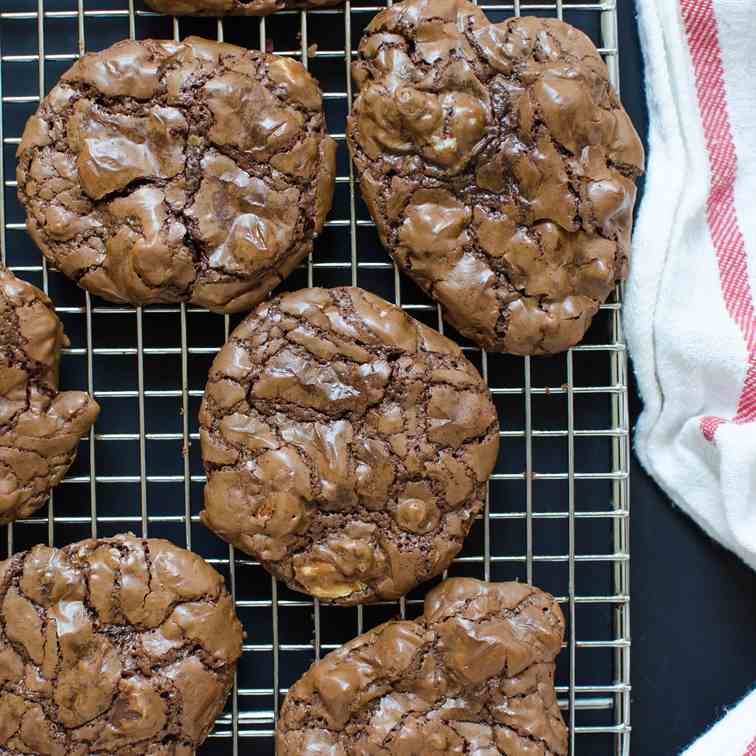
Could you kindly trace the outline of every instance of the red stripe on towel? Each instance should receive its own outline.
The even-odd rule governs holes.
[[[744,756],[756,756],[756,736],[750,743],[747,748],[743,755]]]
[[[679,0],[696,79],[696,87],[710,166],[710,184],[706,210],[711,239],[717,256],[721,289],[728,313],[741,331],[749,353],[749,365],[733,422],[741,423],[756,420],[756,317],[748,275],[747,258],[744,240],[739,227],[734,202],[734,184],[737,171],[737,157],[727,107],[724,72],[718,38],[718,30],[712,0]],[[728,420],[718,417],[709,416],[701,419],[700,428],[706,439],[712,441],[719,426]]]

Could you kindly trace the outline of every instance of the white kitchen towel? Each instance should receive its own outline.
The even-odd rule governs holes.
[[[639,0],[639,26],[645,61],[650,124],[646,192],[636,224],[630,278],[626,289],[625,328],[644,406],[635,434],[635,448],[644,466],[675,503],[712,536],[756,569],[756,312],[753,295],[756,288],[756,3],[746,0]],[[686,752],[686,756],[756,756],[756,695],[749,696]]]
[[[626,333],[645,407],[635,433],[635,446],[643,464],[673,500],[707,532],[756,568],[756,314],[753,296],[756,283],[756,3],[739,0],[639,0],[639,22],[646,67],[650,125],[646,194],[638,215],[625,308]]]
[[[756,724],[756,692],[753,692],[711,729],[695,742],[690,748],[686,750],[684,756],[756,756],[756,735],[754,731]]]

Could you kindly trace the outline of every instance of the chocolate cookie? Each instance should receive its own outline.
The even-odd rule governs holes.
[[[27,211],[27,229],[50,262],[86,289],[109,300],[137,304],[188,302],[222,312],[244,311],[263,299],[310,252],[331,205],[335,176],[335,143],[326,135],[318,84],[297,61],[194,37],[181,42],[128,40],[79,59],[47,96],[27,123],[18,152],[18,194]]]
[[[462,333],[486,349],[521,354],[543,354],[561,351],[580,341],[599,306],[626,273],[636,178],[643,166],[643,149],[635,130],[608,81],[606,67],[588,37],[563,22],[545,18],[513,18],[492,25],[481,10],[464,0],[408,0],[381,11],[370,23],[359,47],[360,59],[353,64],[353,77],[360,90],[349,119],[347,137],[363,194],[383,242],[398,265],[444,307],[446,318]]]
[[[0,265],[0,525],[28,516],[44,504],[52,487],[59,483],[74,460],[81,437],[90,430],[99,412],[99,406],[87,393],[76,391],[58,392],[60,352],[69,344],[51,301],[42,291],[14,276],[9,270]]]
[[[39,545],[0,564],[0,752],[11,755],[32,753],[60,756],[113,753],[122,756],[190,756],[206,738],[232,687],[235,662],[240,655],[243,632],[221,576],[200,557],[161,539],[142,540],[130,534],[107,539],[88,540],[59,549]]]
[[[213,363],[200,413],[200,438],[208,478],[202,521],[223,538],[260,560],[267,569],[291,587],[328,601],[350,604],[400,597],[422,581],[442,572],[456,555],[484,501],[487,480],[498,455],[498,421],[483,379],[455,344],[382,299],[358,288],[315,289],[284,295],[261,305],[236,329]]]
[[[567,754],[567,731],[560,713],[554,690],[555,659],[561,648],[565,622],[560,608],[551,596],[531,586],[515,583],[486,583],[473,579],[451,578],[427,594],[424,613],[417,621],[391,621],[361,635],[314,665],[289,691],[282,707],[277,729],[277,756],[345,756],[358,753],[385,756],[473,754],[480,756],[553,756]]]
[[[214,16],[266,16],[276,11],[290,9],[315,9],[343,4],[344,0],[146,0],[147,4],[156,10],[171,15]]]

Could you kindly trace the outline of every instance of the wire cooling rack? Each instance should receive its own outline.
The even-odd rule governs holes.
[[[301,59],[322,84],[328,128],[338,143],[338,176],[333,211],[311,259],[288,279],[286,286],[358,284],[400,304],[416,317],[458,339],[489,383],[501,418],[501,451],[484,512],[448,573],[489,579],[531,581],[560,598],[568,624],[565,648],[558,661],[558,693],[570,731],[570,754],[629,756],[630,708],[629,543],[629,445],[626,353],[621,324],[619,291],[600,311],[584,343],[561,356],[534,359],[482,353],[443,325],[437,308],[406,278],[398,274],[381,246],[354,182],[344,139],[345,120],[354,91],[349,68],[363,29],[380,7],[360,0],[336,9],[282,13],[263,19],[174,19],[149,12],[140,0],[0,0],[0,125],[2,202],[0,206],[0,253],[14,272],[49,292],[72,342],[62,361],[62,388],[87,388],[103,407],[99,422],[81,444],[76,463],[40,515],[5,528],[8,554],[40,542],[61,545],[86,537],[127,531],[169,538],[200,553],[224,573],[247,633],[232,696],[202,754],[273,754],[276,713],[286,691],[312,661],[366,629],[394,616],[418,614],[427,584],[399,602],[357,608],[325,607],[276,583],[258,564],[224,544],[198,522],[204,479],[199,449],[197,413],[210,363],[236,321],[186,306],[135,308],[113,305],[83,292],[45,264],[24,229],[24,214],[15,196],[15,151],[26,120],[40,99],[81,52],[101,49],[124,37],[182,38],[192,33]],[[612,83],[619,86],[616,0],[594,3],[515,3],[483,6],[494,21],[519,13],[560,17],[587,32],[607,62]]]

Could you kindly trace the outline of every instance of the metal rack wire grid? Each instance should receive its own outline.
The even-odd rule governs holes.
[[[3,529],[8,554],[40,542],[61,545],[86,537],[127,531],[168,538],[203,555],[225,575],[247,635],[231,698],[201,754],[273,754],[277,710],[289,686],[318,658],[360,632],[396,615],[417,615],[428,584],[398,602],[354,608],[324,606],[275,582],[260,565],[224,544],[198,522],[204,482],[198,439],[197,413],[210,363],[236,321],[186,306],[136,308],[113,305],[83,292],[46,264],[25,231],[23,211],[15,196],[15,152],[25,122],[41,98],[82,52],[102,49],[125,37],[181,38],[195,34],[294,57],[306,64],[322,85],[328,129],[338,142],[338,176],[333,210],[310,260],[292,275],[284,286],[358,284],[398,303],[422,321],[444,330],[438,309],[405,277],[399,275],[381,246],[355,183],[344,140],[345,120],[354,92],[349,68],[363,29],[381,6],[358,0],[336,9],[282,12],[264,19],[176,19],[149,12],[140,0],[0,0],[0,141],[4,150],[0,164],[0,253],[10,269],[50,293],[72,343],[62,362],[61,387],[88,389],[103,407],[97,426],[83,440],[74,466],[39,515]],[[561,356],[533,359],[483,353],[446,328],[461,344],[489,382],[501,419],[501,451],[485,509],[448,574],[533,582],[560,598],[569,627],[557,671],[558,694],[570,732],[570,755],[629,755],[630,721],[629,532],[629,447],[626,354],[620,317],[621,291],[597,315],[584,343]],[[514,0],[514,4],[480,4],[494,21],[519,13],[560,17],[585,31],[599,48],[618,87],[617,0],[579,3]]]

